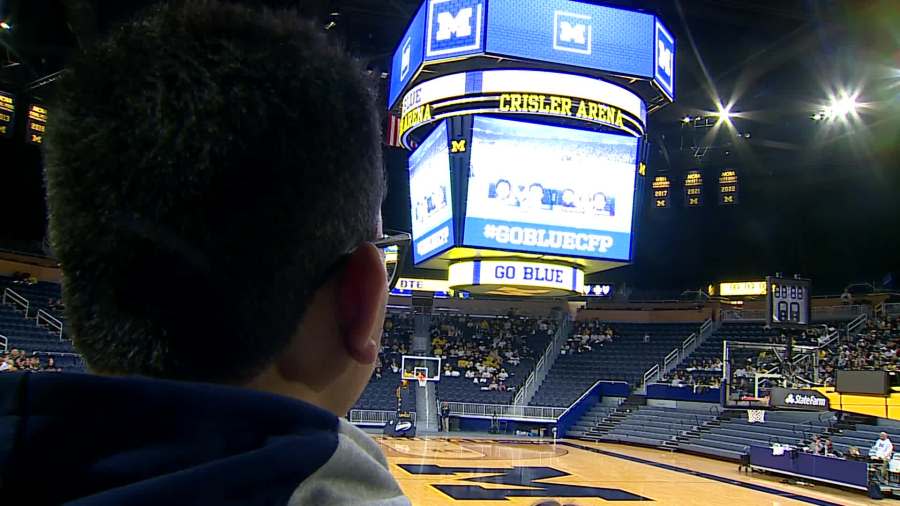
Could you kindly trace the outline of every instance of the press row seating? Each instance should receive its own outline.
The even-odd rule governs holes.
[[[831,426],[831,421],[812,418],[804,421],[791,420],[790,415],[776,412],[768,412],[764,423],[749,423],[744,412],[740,417],[722,419],[719,426],[710,428],[677,443],[680,450],[731,460],[740,460],[747,452],[751,445],[768,446],[775,442],[796,446],[803,446],[809,442],[813,436],[825,434]]]

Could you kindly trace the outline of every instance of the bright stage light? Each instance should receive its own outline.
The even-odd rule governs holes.
[[[1,28],[8,31],[12,29],[12,26],[8,23],[6,21],[2,21],[1,23],[0,21],[0,28]]]
[[[830,102],[830,104],[825,110],[824,115],[829,119],[833,119],[844,118],[857,112],[859,105],[856,101],[857,95],[849,95],[845,93],[840,97],[833,97]]]
[[[686,124],[690,123],[691,122],[693,118],[690,116],[684,116],[681,121]]]
[[[717,106],[717,111],[711,114],[718,118],[717,124],[723,122],[730,124],[731,120],[734,116],[732,112],[732,104],[724,105],[720,103]]]

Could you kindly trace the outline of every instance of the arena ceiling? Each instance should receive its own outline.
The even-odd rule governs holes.
[[[871,280],[886,272],[899,271],[900,234],[887,232],[900,229],[900,172],[898,150],[900,131],[900,3],[890,0],[614,0],[601,3],[656,12],[677,36],[677,102],[650,116],[648,175],[664,174],[677,180],[688,170],[737,166],[743,176],[742,203],[734,209],[644,209],[638,225],[636,265],[603,275],[598,279],[664,286],[699,286],[721,278],[752,278],[778,270],[831,279],[835,286],[846,281]],[[14,29],[0,36],[4,51],[0,87],[22,95],[48,99],[53,93],[53,73],[62,68],[76,46],[151,0],[0,0],[0,12],[8,12]],[[269,5],[293,5],[331,31],[379,77],[389,69],[389,57],[420,1],[416,0],[265,0]],[[12,177],[0,192],[0,214],[25,209],[25,217],[6,227],[1,236],[42,238],[45,223],[38,155],[31,148],[2,141],[11,163],[32,168]],[[388,150],[388,167],[393,189],[385,208],[386,223],[400,229],[409,227],[404,152]],[[810,116],[827,105],[830,95],[857,92],[862,106],[854,122],[816,122]],[[707,122],[683,123],[684,116],[705,118],[728,104],[735,115],[730,127],[697,127]]]

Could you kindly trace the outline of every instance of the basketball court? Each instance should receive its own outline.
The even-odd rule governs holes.
[[[830,487],[781,484],[782,479],[772,476],[739,472],[735,463],[652,449],[572,440],[494,439],[471,437],[450,438],[436,437],[394,438],[375,436],[388,459],[391,470],[414,505],[533,505],[552,500],[564,505],[590,506],[618,502],[652,502],[663,505],[726,504],[730,506],[749,505],[786,505],[801,504],[836,505],[875,504],[863,494]]]

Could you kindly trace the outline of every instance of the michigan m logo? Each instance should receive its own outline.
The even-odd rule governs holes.
[[[409,72],[410,63],[411,59],[411,38],[408,38],[404,43],[401,54],[401,62],[400,81],[404,81]]]
[[[469,37],[472,32],[471,20],[473,13],[473,9],[469,7],[459,10],[455,17],[450,11],[440,12],[438,15],[437,20],[439,28],[435,36],[435,40],[440,41],[448,40],[452,37]]]
[[[668,77],[672,75],[673,55],[671,51],[662,40],[658,40],[658,61],[659,69]]]
[[[554,50],[590,55],[592,50],[592,32],[591,17],[587,15],[578,14],[561,11],[555,11],[553,22],[554,33],[553,46]]]
[[[426,58],[445,57],[466,52],[482,50],[482,36],[484,16],[484,0],[430,0],[428,4],[428,18]]]
[[[578,44],[583,46],[586,41],[586,32],[587,28],[586,25],[581,24],[573,25],[566,21],[561,21],[559,26],[560,30],[559,41],[564,42]]]
[[[458,467],[444,467],[437,465],[398,464],[403,469],[413,475],[445,475],[452,476],[458,473],[473,473],[490,475],[459,480],[464,483],[459,485],[443,484],[431,485],[436,489],[456,500],[504,501],[514,497],[560,498],[597,498],[609,501],[646,501],[650,499],[619,489],[543,482],[548,479],[570,476],[569,474],[551,467],[476,468]],[[470,483],[486,483],[496,485],[507,485],[515,488],[485,488]]]

